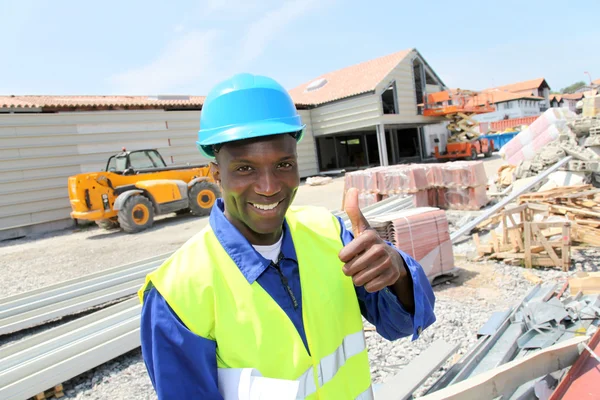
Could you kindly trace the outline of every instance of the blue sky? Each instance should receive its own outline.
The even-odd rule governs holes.
[[[272,76],[289,89],[329,71],[409,48],[417,48],[446,84],[452,87],[479,89],[544,76],[554,91],[579,80],[589,81],[586,70],[596,79],[600,78],[600,53],[598,49],[600,0],[571,2],[563,1],[506,0],[495,2],[436,1],[264,0],[248,3],[242,0],[120,1],[56,1],[0,0],[0,34],[3,39],[0,61],[0,94],[129,94],[133,95],[176,94],[205,95],[216,82],[237,72],[248,72]]]

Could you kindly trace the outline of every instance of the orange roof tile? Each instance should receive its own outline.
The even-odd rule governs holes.
[[[536,79],[525,81],[507,85],[486,89],[483,91],[489,91],[498,90],[510,92],[526,92],[530,90],[538,89],[542,84],[546,80],[543,78],[536,78]]]
[[[597,80],[592,81],[592,84],[596,85],[600,85],[600,79],[595,79]]]
[[[111,107],[116,108],[125,107],[129,108],[144,107],[154,107],[158,108],[169,107],[198,107],[202,105],[205,97],[197,96],[162,96],[158,97],[144,96],[0,96],[0,108],[57,108],[61,109],[68,108],[107,108]]]
[[[289,92],[296,104],[309,105],[317,105],[345,98],[356,95],[373,91],[380,82],[407,56],[411,53],[412,49],[409,49],[361,63],[359,64],[324,74],[292,89]],[[326,80],[326,83],[318,89],[311,91],[307,91],[307,87],[313,83],[319,84],[325,82],[321,80]]]
[[[488,91],[484,91],[477,96],[477,100],[482,104],[486,101],[494,104],[508,101],[520,99],[537,100],[544,100],[544,97],[535,96],[519,93],[513,93],[504,91],[496,90],[492,90]]]
[[[583,98],[583,93],[581,92],[582,93],[565,94],[561,94],[562,98],[563,98],[571,100],[579,100]]]

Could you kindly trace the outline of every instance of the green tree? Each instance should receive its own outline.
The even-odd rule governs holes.
[[[578,81],[560,90],[562,94],[571,93],[575,93],[576,90],[586,85],[584,81]]]

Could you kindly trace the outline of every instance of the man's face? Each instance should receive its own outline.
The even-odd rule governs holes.
[[[297,162],[296,140],[288,133],[224,144],[216,155],[218,165],[215,179],[220,180],[225,207],[225,215],[252,244],[272,244],[278,240],[281,234],[283,221],[287,210],[293,200],[299,185],[299,174]]]

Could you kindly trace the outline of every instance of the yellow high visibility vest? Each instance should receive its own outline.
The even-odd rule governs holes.
[[[145,284],[138,293],[143,303],[143,294],[150,281],[189,330],[200,336],[216,341],[217,368],[255,368],[265,377],[299,381],[299,398],[328,400],[333,399],[372,399],[371,378],[360,309],[352,279],[343,274],[338,254],[342,247],[339,222],[328,210],[314,207],[291,207],[286,216],[298,258],[302,297],[303,318],[310,355],[295,327],[283,310],[256,281],[250,284],[223,248],[209,226],[187,242],[156,270],[147,276]]]

